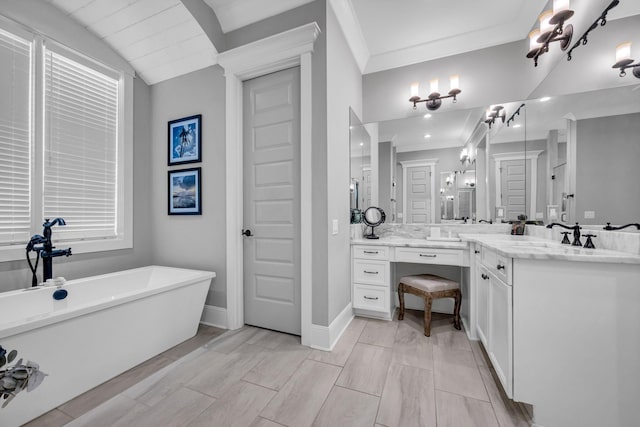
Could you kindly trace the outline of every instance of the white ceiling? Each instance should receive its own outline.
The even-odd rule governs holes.
[[[351,48],[363,73],[374,72],[524,39],[548,0],[460,0],[452,1],[430,0],[328,0],[336,14]],[[109,44],[128,61],[149,85],[215,64],[218,51],[194,17],[180,0],[44,0],[58,7]],[[308,3],[313,0],[203,0],[215,13],[222,29],[226,33]],[[640,13],[640,1],[623,1],[612,13],[612,19]]]

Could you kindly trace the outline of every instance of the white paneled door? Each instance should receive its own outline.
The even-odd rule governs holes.
[[[246,324],[272,329],[297,335],[301,335],[300,254],[300,71],[295,67],[247,81],[243,84],[244,195],[244,319]]]
[[[407,168],[406,194],[406,208],[407,210],[405,218],[407,223],[427,223],[431,222],[430,214],[431,192],[431,170],[430,166],[417,166]]]
[[[508,220],[516,220],[519,215],[525,214],[526,210],[525,178],[526,172],[524,158],[517,160],[508,160],[501,162],[501,191],[502,205],[506,208],[505,217]]]

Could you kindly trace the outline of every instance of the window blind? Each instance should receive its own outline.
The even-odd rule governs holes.
[[[117,236],[117,156],[119,80],[53,50],[45,49],[45,80],[44,96],[45,122],[43,204],[44,218],[64,217],[67,225],[56,229],[56,239],[108,238]]]
[[[32,42],[21,38],[0,29],[0,244],[23,243],[29,240],[31,221],[31,192],[30,181],[31,135],[30,115],[31,111],[31,58]]]

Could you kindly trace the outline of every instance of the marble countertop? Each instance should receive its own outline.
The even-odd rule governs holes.
[[[551,240],[528,236],[519,236],[499,234],[460,234],[461,241],[479,243],[492,249],[504,256],[515,258],[549,260],[560,260],[589,262],[640,264],[640,255],[605,249],[586,249],[582,247],[575,247]]]
[[[456,249],[467,249],[468,245],[467,241],[463,241],[459,238],[441,238],[439,239],[411,238],[396,236],[386,236],[379,239],[368,239],[364,238],[351,240],[352,245],[388,246],[395,247],[406,247],[429,248]]]

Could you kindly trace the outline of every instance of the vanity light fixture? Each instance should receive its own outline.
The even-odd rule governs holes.
[[[461,150],[460,157],[460,162],[461,162],[463,166],[471,164],[475,162],[475,157],[474,149],[470,149],[464,148]]]
[[[441,95],[438,90],[438,79],[432,79],[430,82],[430,93],[426,99],[422,99],[419,95],[419,84],[415,83],[411,85],[411,98],[408,100],[413,103],[413,108],[417,109],[417,103],[425,102],[426,108],[431,111],[439,109],[442,104],[442,99],[453,98],[454,104],[457,100],[457,95],[461,93],[459,86],[459,75],[452,75],[450,78],[450,89],[447,95]],[[428,118],[426,114],[424,118]]]
[[[510,123],[514,121],[515,121],[516,115],[517,117],[520,113],[521,107],[522,109],[525,105],[526,104],[522,103],[515,112],[511,115],[509,119],[507,119],[507,125],[509,128]]]
[[[506,111],[502,105],[496,105],[492,106],[487,110],[486,115],[484,122],[488,124],[490,129],[497,119],[502,121],[504,124],[506,115]]]
[[[611,67],[620,69],[619,76],[622,77],[626,76],[626,68],[632,68],[632,73],[636,78],[640,78],[640,62],[633,64],[634,60],[631,57],[631,42],[626,42],[621,44],[616,47],[616,63]]]
[[[561,49],[564,52],[570,45],[573,33],[573,27],[571,24],[565,25],[565,22],[573,16],[574,11],[569,8],[569,0],[553,0],[553,10],[548,10],[542,13],[539,17],[539,29],[534,30],[529,33],[530,45],[530,49],[526,56],[534,60],[534,66],[538,66],[538,58],[543,54],[549,51],[549,44],[553,42],[559,41]]]

